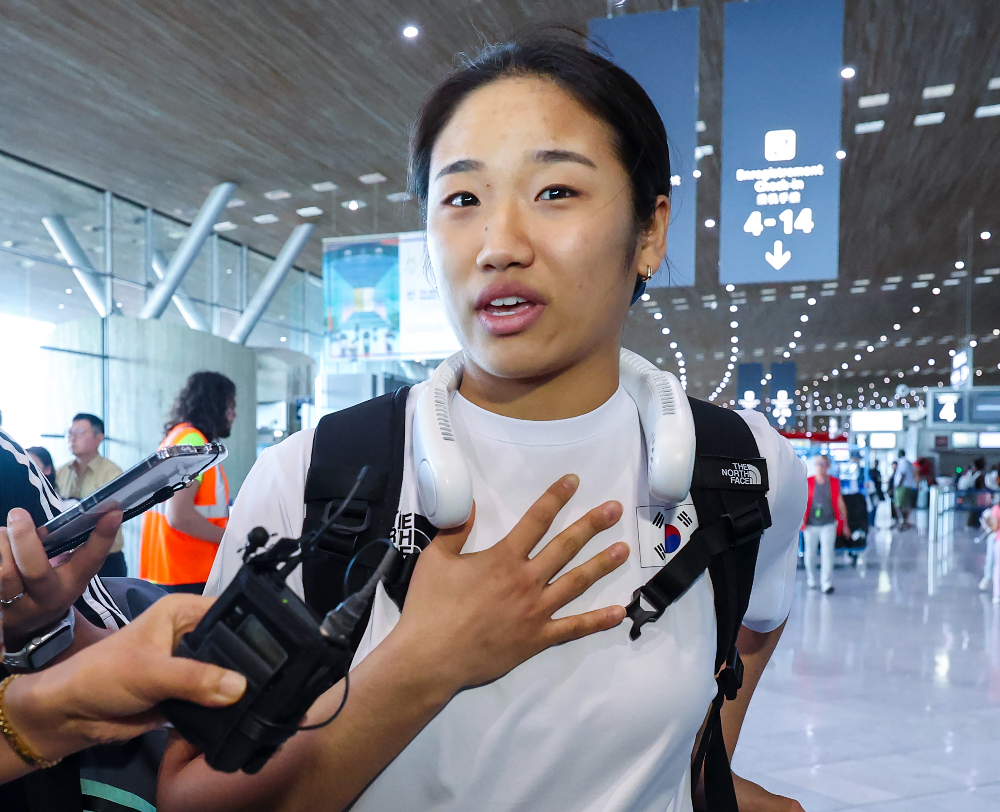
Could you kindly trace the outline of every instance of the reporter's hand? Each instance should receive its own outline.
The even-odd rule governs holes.
[[[43,671],[19,677],[9,685],[4,698],[6,713],[22,738],[45,759],[59,758],[90,746],[127,740],[163,725],[163,720],[154,707],[165,698],[180,698],[214,708],[235,703],[245,691],[247,681],[241,674],[171,654],[183,634],[195,627],[215,599],[200,596],[176,594],[163,597],[130,625],[61,663]]]
[[[3,631],[7,650],[17,650],[35,633],[45,629],[63,617],[99,570],[112,546],[123,515],[121,511],[114,511],[102,517],[88,541],[78,548],[60,565],[52,567],[37,533],[30,515],[26,510],[15,508],[7,515],[7,528],[0,527],[0,598],[7,601],[17,598],[14,603],[3,606]]]
[[[528,557],[578,487],[579,478],[568,474],[548,489],[505,538],[486,551],[460,554],[475,521],[475,511],[463,527],[440,532],[419,556],[407,594],[402,616],[393,635],[409,635],[418,640],[436,671],[456,690],[494,680],[548,647],[618,626],[625,617],[625,608],[616,605],[553,621],[552,615],[628,559],[629,546],[619,541],[583,564],[551,581],[594,535],[613,526],[622,516],[622,505],[612,501],[595,508],[550,541],[533,559]]]

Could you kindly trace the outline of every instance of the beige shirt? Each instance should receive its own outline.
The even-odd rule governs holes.
[[[75,466],[75,460],[60,467],[56,472],[56,488],[60,496],[66,498],[80,500],[90,495],[122,474],[122,469],[110,460],[98,455],[89,463],[82,476],[78,476]],[[123,536],[120,528],[110,552],[115,554],[123,549]]]

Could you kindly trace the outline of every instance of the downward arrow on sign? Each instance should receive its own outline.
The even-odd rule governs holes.
[[[776,270],[780,270],[791,258],[791,251],[783,251],[783,244],[781,240],[775,240],[773,249],[773,253],[769,252],[765,252],[765,260]]]

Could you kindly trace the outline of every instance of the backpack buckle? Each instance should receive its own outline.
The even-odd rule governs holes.
[[[764,517],[758,504],[755,500],[753,503],[731,511],[725,515],[732,527],[734,540],[733,546],[758,539],[766,528]]]
[[[365,511],[364,517],[360,523],[355,525],[335,524],[330,525],[327,531],[340,534],[357,535],[366,530],[370,525],[372,513],[371,507],[366,502],[361,502],[357,506],[358,508],[363,507]],[[329,501],[325,507],[320,522],[321,527],[329,520],[335,501]],[[352,504],[344,513],[354,513],[356,505]],[[359,500],[351,500],[355,503]]]
[[[644,592],[645,587],[640,587],[633,592],[632,600],[626,608],[626,615],[632,620],[633,624],[629,634],[630,639],[634,641],[641,635],[641,627],[647,623],[657,620],[665,610],[666,606],[659,606],[659,601]],[[642,608],[640,600],[643,596],[654,607],[652,611]]]
[[[744,671],[744,665],[736,647],[734,646],[724,668],[717,677],[717,684],[727,700],[734,700],[743,683]]]

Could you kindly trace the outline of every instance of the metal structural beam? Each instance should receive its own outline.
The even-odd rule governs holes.
[[[142,319],[157,319],[161,317],[181,282],[188,271],[207,237],[212,233],[219,216],[237,187],[235,183],[225,182],[218,185],[211,191],[191,225],[185,237],[173,255],[162,279],[150,293],[139,315]]]
[[[42,223],[66,260],[101,318],[109,316],[108,307],[107,279],[96,270],[62,215],[43,216]]]
[[[290,269],[314,230],[312,222],[298,225],[289,237],[229,336],[229,340],[235,343],[244,344],[277,292]]]
[[[173,302],[189,327],[194,330],[208,332],[208,324],[197,309],[195,305],[188,297],[181,282],[172,297]],[[162,251],[156,250],[152,256],[151,267],[158,278],[162,280],[168,267],[168,263]]]

